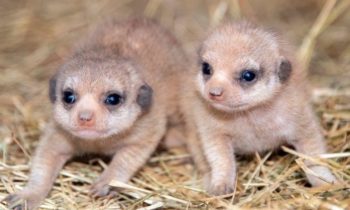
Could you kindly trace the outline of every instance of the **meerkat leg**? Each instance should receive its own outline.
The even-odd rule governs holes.
[[[205,183],[206,187],[207,188],[208,188],[208,184],[206,183],[210,183],[211,177],[211,172],[209,164],[204,154],[204,152],[196,130],[192,130],[187,132],[187,137],[186,141],[187,145],[187,149],[191,155],[193,161],[199,173],[202,177],[202,183]]]
[[[136,171],[144,165],[153,152],[157,146],[161,135],[156,135],[151,138],[146,137],[145,139],[149,139],[151,140],[143,143],[138,143],[126,145],[116,151],[115,155],[114,155],[110,164],[92,186],[90,192],[93,197],[99,197],[108,195],[110,192],[110,187],[108,184],[113,180],[123,182],[127,182],[133,175]]]
[[[192,127],[189,122],[189,120],[186,125],[186,139],[187,149],[191,155],[193,159],[195,165],[201,174],[205,175],[205,177],[209,176],[210,171],[210,167],[208,162],[204,154],[203,147],[198,136],[197,130],[193,124],[192,123]]]
[[[308,132],[304,137],[299,137],[297,141],[291,142],[291,144],[295,147],[296,151],[305,154],[309,156],[313,156],[315,157],[326,152],[326,146],[323,138],[315,121],[309,125],[309,128],[303,129]],[[327,184],[333,184],[337,182],[336,178],[334,176],[328,168],[324,166],[318,165],[310,160],[305,160],[306,166],[314,172],[317,176],[306,172],[307,179],[312,186],[321,186]]]
[[[176,147],[180,147],[184,145],[185,143],[185,138],[183,125],[174,125],[170,127],[169,127],[165,136],[164,140],[162,144],[165,148],[170,149]]]
[[[207,189],[210,194],[219,195],[227,194],[233,192],[234,188],[236,173],[236,166],[233,148],[232,142],[230,138],[222,135],[202,135],[202,143],[205,155],[206,156],[211,169],[210,180],[209,185],[207,185]]]
[[[45,198],[51,189],[55,179],[61,169],[68,159],[72,158],[72,154],[68,152],[70,147],[64,143],[59,139],[54,138],[52,139],[44,138],[40,143],[37,150],[32,162],[30,177],[27,186],[21,191],[17,193],[8,195],[5,199],[8,203],[10,208],[17,209],[33,209],[39,206],[40,202],[45,199]],[[55,141],[51,140],[55,139]],[[15,204],[20,203],[17,205]]]

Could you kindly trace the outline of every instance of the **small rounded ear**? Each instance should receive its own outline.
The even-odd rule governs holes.
[[[153,91],[151,87],[149,85],[145,84],[139,88],[137,98],[136,100],[137,102],[140,106],[142,110],[147,110],[151,107],[152,103],[152,99]]]
[[[55,76],[52,76],[49,82],[49,97],[51,102],[53,103],[55,102],[57,97],[56,96],[57,77],[57,74],[53,75]]]
[[[282,57],[280,61],[280,62],[277,73],[279,78],[282,83],[286,82],[289,78],[291,74],[292,70],[292,65],[290,61],[283,57]]]

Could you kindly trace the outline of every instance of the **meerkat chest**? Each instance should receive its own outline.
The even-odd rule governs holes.
[[[97,141],[91,140],[93,141],[81,140],[76,140],[74,144],[77,151],[77,153],[82,154],[87,153],[91,153],[105,155],[113,155],[116,151],[118,147],[118,145],[114,142],[108,139],[105,140],[101,140]]]
[[[250,153],[264,151],[276,148],[285,142],[289,137],[293,136],[294,129],[290,119],[288,119],[288,116],[277,113],[252,113],[245,116],[238,117],[232,121],[231,128],[230,132],[231,132],[232,139],[235,149],[236,153]]]

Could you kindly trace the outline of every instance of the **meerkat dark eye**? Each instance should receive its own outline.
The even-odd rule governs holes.
[[[122,101],[122,96],[116,93],[111,93],[113,94],[109,94],[106,98],[104,102],[107,105],[115,106],[121,103]]]
[[[207,76],[210,76],[212,73],[212,67],[207,62],[203,62],[202,65],[202,73]]]
[[[76,102],[77,98],[76,94],[71,90],[67,90],[63,92],[63,99],[64,103],[69,104],[74,104]]]
[[[255,78],[256,80],[256,73],[254,71],[250,70],[244,70],[241,74],[240,79],[242,80],[240,81],[248,82],[252,82]]]

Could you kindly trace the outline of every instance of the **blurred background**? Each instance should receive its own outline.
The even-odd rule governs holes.
[[[347,111],[347,116],[338,122],[336,129],[349,123],[350,93],[350,0],[314,0],[292,1],[270,0],[266,1],[256,0],[106,0],[93,1],[73,0],[48,1],[44,0],[20,0],[12,1],[0,0],[0,152],[1,156],[0,163],[27,164],[42,129],[49,118],[50,104],[47,95],[49,77],[53,74],[60,62],[67,54],[76,41],[85,36],[90,28],[107,18],[114,17],[118,19],[123,19],[134,16],[144,16],[155,19],[175,34],[189,55],[193,55],[196,51],[197,47],[208,31],[222,22],[245,18],[271,29],[279,33],[294,46],[301,63],[308,69],[310,79],[316,96],[342,96],[336,100],[326,101],[326,106],[332,106]],[[9,190],[9,185],[0,186],[0,191],[4,196]],[[330,118],[323,126],[328,127],[334,118]],[[350,128],[345,126],[348,130],[341,132],[348,132]],[[339,150],[346,147],[338,146]],[[343,101],[340,106],[338,101]]]

